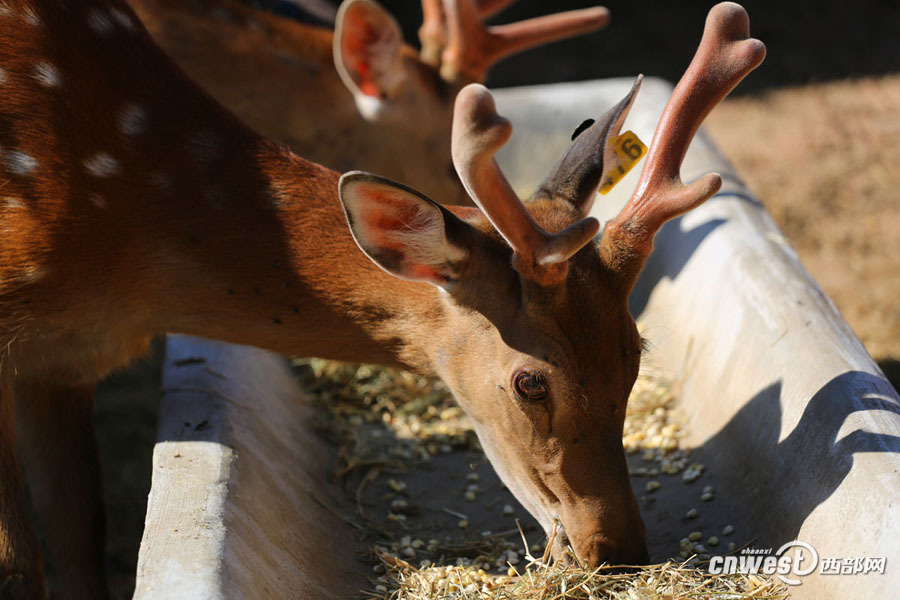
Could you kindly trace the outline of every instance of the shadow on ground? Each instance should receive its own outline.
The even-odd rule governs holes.
[[[889,382],[893,385],[896,390],[900,390],[900,360],[890,359],[878,360],[878,365],[885,375]]]
[[[105,502],[107,511],[107,572],[112,600],[129,600],[133,594],[138,552],[146,511],[147,496],[150,491],[153,449],[156,439],[157,414],[160,396],[161,370],[165,338],[158,338],[154,343],[151,355],[139,361],[127,370],[112,375],[99,384],[95,396],[95,427],[101,458]]]

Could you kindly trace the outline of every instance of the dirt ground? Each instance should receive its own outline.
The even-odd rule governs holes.
[[[754,33],[769,45],[766,67],[751,76],[737,98],[727,100],[708,119],[707,128],[779,223],[804,263],[896,386],[900,386],[900,166],[900,68],[897,2],[853,2],[748,4]],[[675,79],[690,58],[696,37],[683,33],[697,31],[708,3],[673,3],[660,0],[646,3],[608,2],[615,20],[605,36],[558,45],[550,52],[532,52],[497,70],[491,84],[498,86],[643,73]],[[105,382],[98,391],[96,423],[104,466],[109,529],[108,564],[114,597],[130,599],[147,495],[158,397],[158,360],[151,359]],[[383,2],[395,14],[412,13],[403,23],[408,39],[413,41],[418,0]],[[549,3],[525,1],[499,17],[501,21],[547,12]],[[552,4],[554,9],[591,3],[566,1]],[[639,19],[647,27],[635,28]]]
[[[707,128],[777,221],[806,266],[895,385],[900,386],[900,226],[900,76],[894,75],[786,88],[726,101],[707,119]]]

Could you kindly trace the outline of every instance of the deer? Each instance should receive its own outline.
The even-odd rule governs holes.
[[[456,93],[467,83],[484,81],[491,66],[510,54],[548,42],[605,27],[611,15],[601,6],[556,14],[492,28],[482,22],[515,0],[422,0],[423,20],[419,33],[422,49],[420,53],[403,43],[402,33],[395,19],[373,0],[345,0],[338,10],[335,31],[307,25],[259,11],[230,0],[129,0],[155,40],[189,75],[229,109],[262,134],[285,143],[301,156],[339,171],[362,168],[396,179],[449,203],[470,204],[451,164],[449,155],[451,112]]]
[[[107,598],[103,569],[103,514],[95,447],[83,430],[89,428],[93,387],[100,378],[145,353],[152,335],[174,332],[265,348],[275,352],[405,368],[442,378],[473,422],[479,439],[499,476],[547,532],[556,531],[553,554],[564,559],[568,548],[586,566],[647,561],[645,530],[629,479],[621,439],[626,401],[639,369],[642,343],[626,301],[661,224],[711,198],[722,182],[714,173],[685,185],[678,174],[690,141],[708,112],[763,60],[765,47],[749,35],[749,18],[739,4],[723,3],[711,8],[697,53],[664,110],[633,197],[595,240],[601,224],[587,213],[609,164],[609,140],[618,133],[641,84],[576,137],[530,200],[519,200],[492,156],[511,136],[511,124],[497,114],[491,93],[478,83],[465,86],[456,97],[450,147],[454,166],[474,206],[441,205],[407,185],[368,172],[339,173],[301,157],[249,128],[197,86],[162,52],[124,1],[64,3],[25,0],[0,6],[0,396],[0,598],[43,598],[41,551],[28,518],[17,447],[41,476],[32,492],[63,598]]]

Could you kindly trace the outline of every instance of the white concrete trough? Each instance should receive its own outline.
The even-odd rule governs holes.
[[[766,211],[701,129],[688,154],[681,174],[687,182],[711,170],[723,174],[723,190],[700,208],[664,227],[630,304],[653,348],[646,360],[654,371],[676,382],[691,447],[710,473],[718,495],[712,515],[753,533],[754,547],[776,549],[798,539],[816,551],[818,563],[809,555],[791,592],[797,599],[893,598],[900,582],[900,399],[825,295],[807,273]],[[354,554],[361,549],[351,527],[338,516],[339,495],[327,480],[333,452],[314,435],[299,389],[283,358],[258,350],[175,336],[168,340],[159,436],[154,455],[153,481],[139,561],[135,599],[356,598],[365,582]],[[499,111],[511,120],[517,131],[498,158],[521,194],[530,193],[568,143],[572,130],[585,118],[598,116],[625,94],[632,81],[614,80],[502,90],[496,93]],[[666,559],[684,530],[682,508],[674,498],[643,508],[652,558]],[[672,86],[664,81],[647,79],[626,125],[648,143]],[[637,168],[612,193],[596,202],[596,217],[614,215],[636,185]],[[838,558],[842,567],[865,558],[885,558],[884,573],[829,574]]]

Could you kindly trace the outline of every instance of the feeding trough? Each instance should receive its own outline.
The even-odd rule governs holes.
[[[659,561],[675,554],[686,528],[708,531],[729,522],[758,548],[775,550],[797,539],[815,549],[820,563],[791,590],[793,598],[889,598],[897,583],[899,515],[893,507],[900,493],[900,399],[853,334],[803,267],[759,201],[753,197],[701,129],[688,152],[681,174],[686,182],[713,170],[723,175],[723,189],[703,206],[663,227],[630,304],[651,347],[644,365],[679,388],[679,406],[693,459],[707,466],[703,482],[716,488],[716,501],[699,505],[699,488],[665,485],[641,505],[652,559]],[[297,382],[284,359],[260,350],[172,335],[167,343],[158,445],[154,453],[153,483],[138,568],[135,598],[316,598],[355,597],[367,583],[358,555],[369,547],[344,517],[344,496],[329,480],[335,452],[314,431]],[[501,90],[496,93],[498,108],[514,125],[517,133],[497,158],[520,195],[527,195],[568,143],[574,127],[620,100],[631,86],[630,79]],[[647,79],[625,125],[648,142],[672,88],[662,80]],[[885,558],[883,573],[820,574],[825,559]],[[603,220],[616,214],[637,182],[637,169],[594,205],[594,214]],[[703,510],[689,526],[684,523],[685,510],[695,506]],[[645,480],[634,479],[639,495]]]

